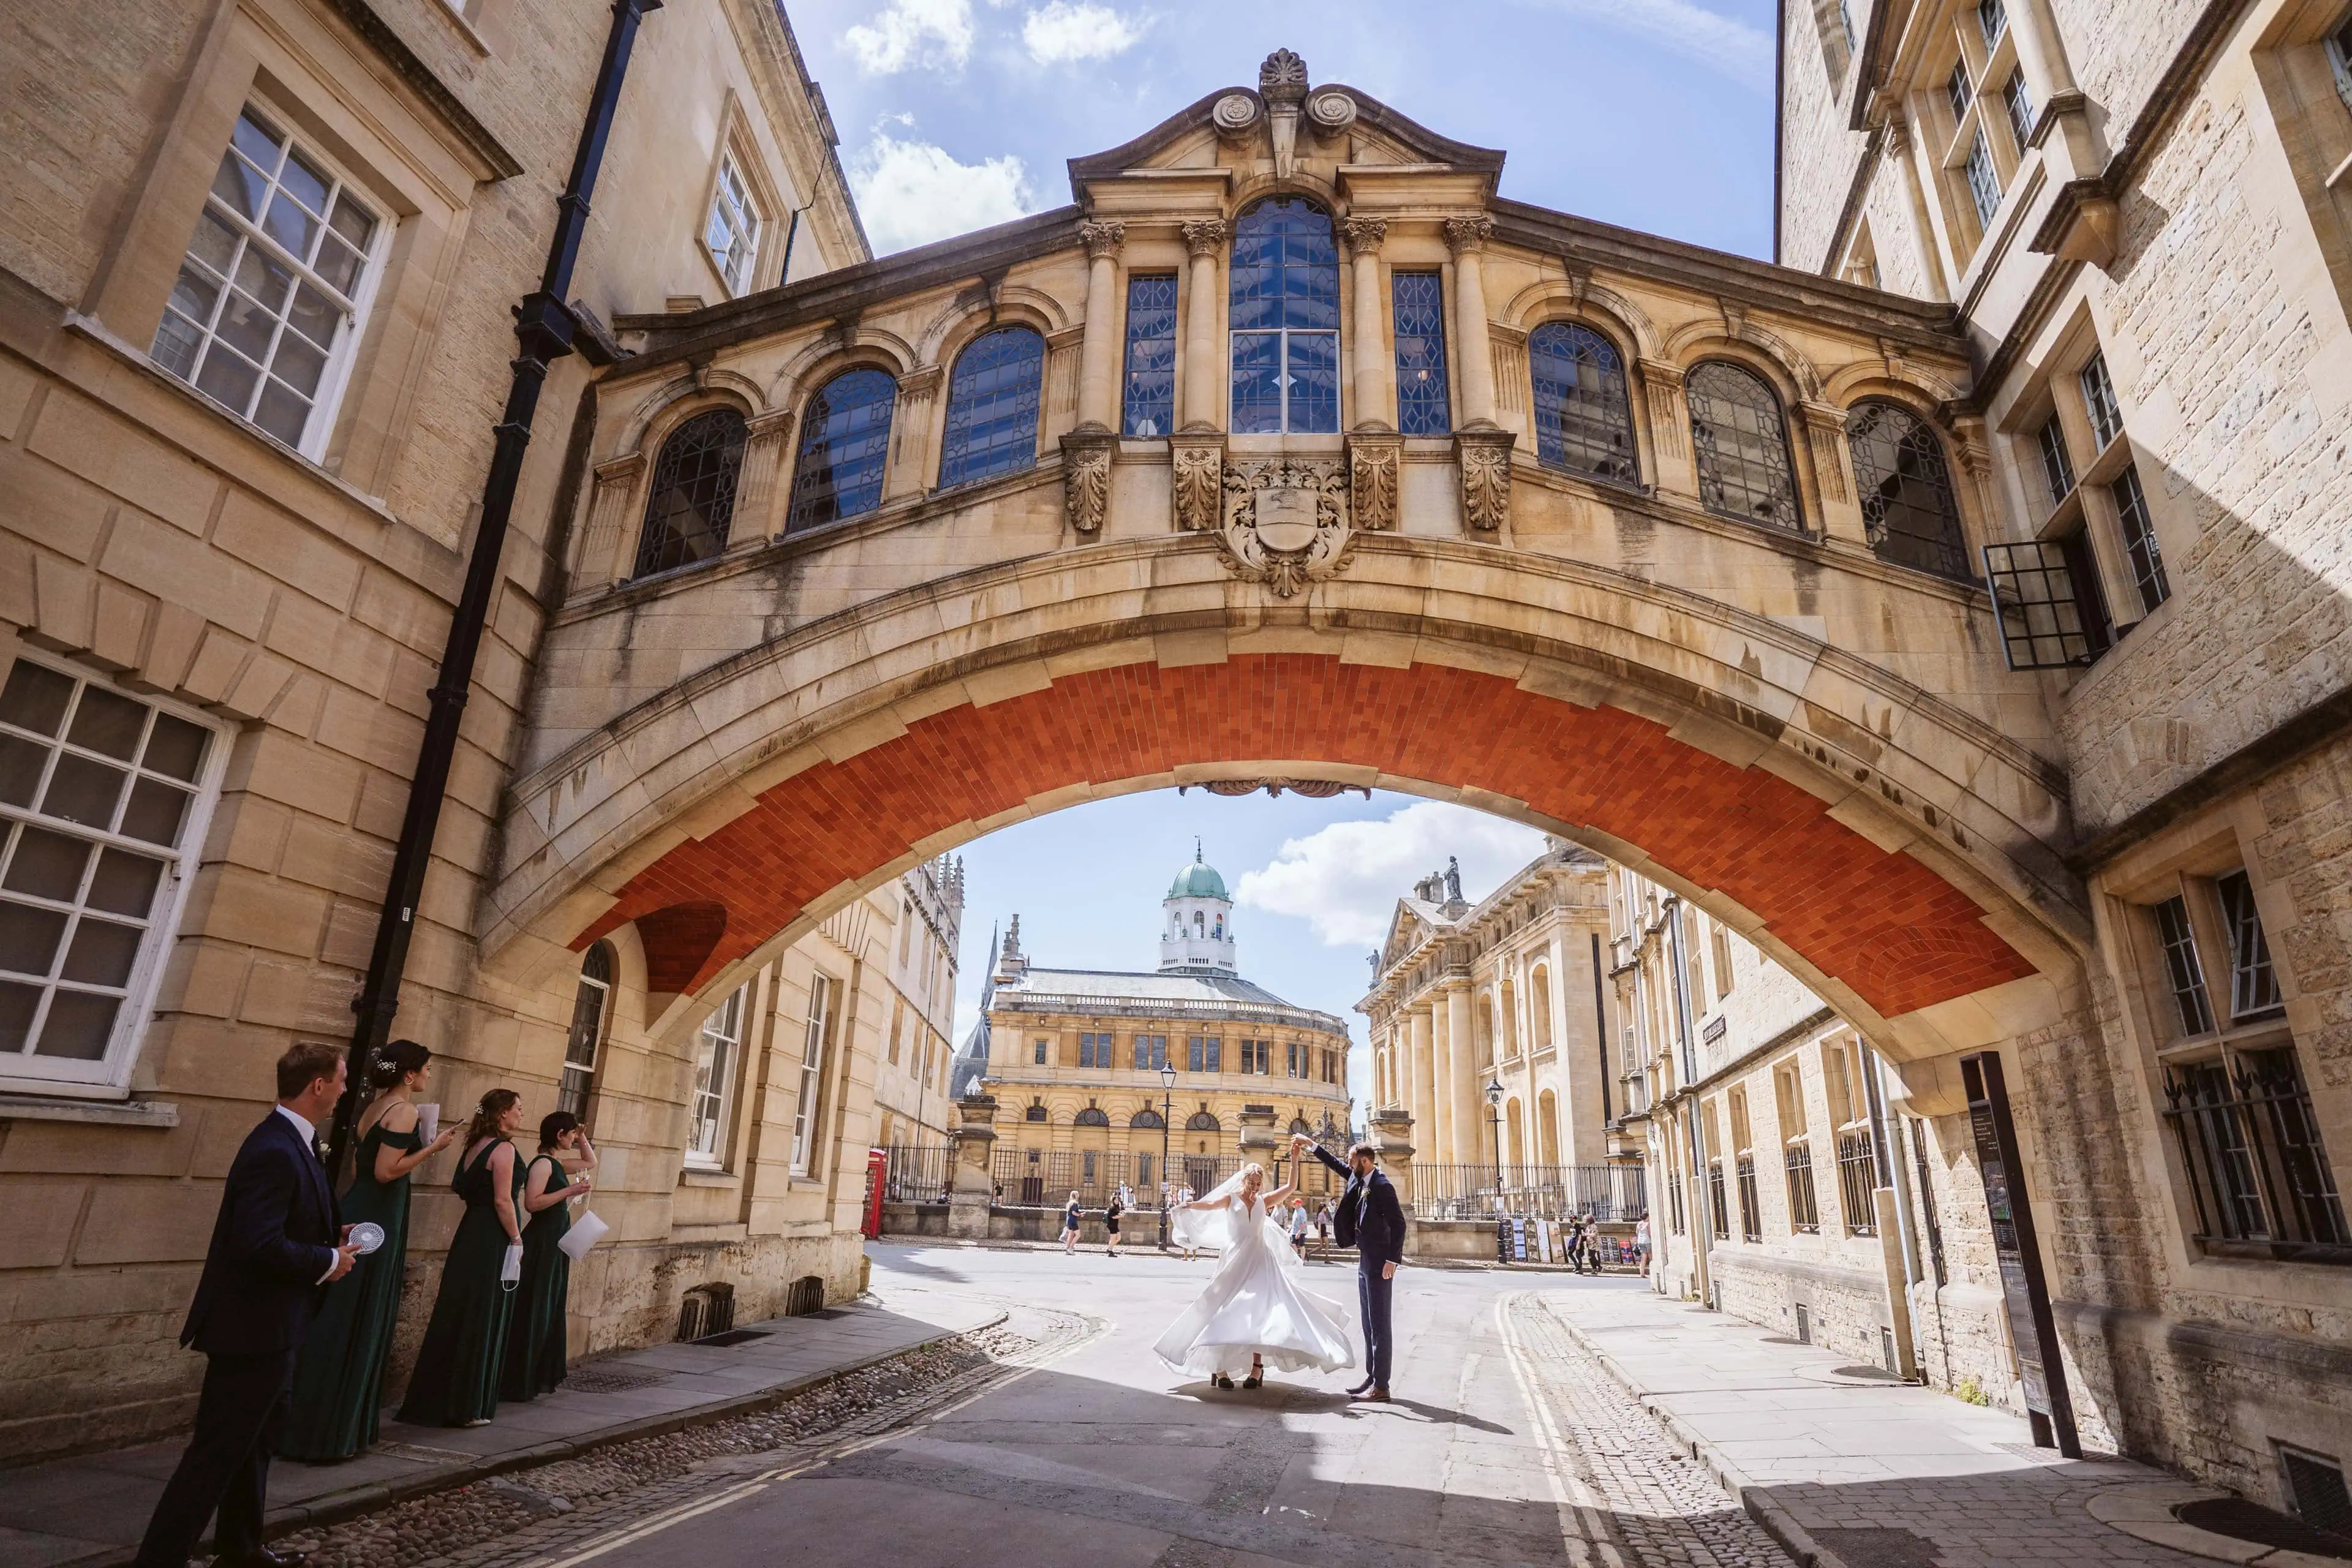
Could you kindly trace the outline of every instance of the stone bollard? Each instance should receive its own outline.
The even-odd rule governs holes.
[[[1371,1112],[1368,1118],[1370,1141],[1378,1148],[1380,1166],[1397,1192],[1400,1205],[1410,1217],[1413,1205],[1412,1162],[1414,1152],[1412,1142],[1412,1117],[1401,1109],[1392,1107]]]
[[[951,1237],[983,1241],[989,1237],[993,1194],[992,1170],[992,1147],[997,1136],[993,1125],[998,1102],[993,1096],[975,1091],[956,1102],[961,1122],[950,1133],[956,1154],[950,1195],[949,1232]]]
[[[1238,1117],[1240,1124],[1239,1152],[1244,1161],[1257,1160],[1267,1167],[1266,1189],[1270,1190],[1280,1183],[1276,1162],[1283,1151],[1282,1144],[1274,1131],[1276,1113],[1271,1105],[1244,1105]]]

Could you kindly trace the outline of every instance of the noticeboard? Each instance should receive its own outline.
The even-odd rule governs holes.
[[[2061,1358],[2030,1198],[2022,1175],[2013,1120],[1999,1055],[1989,1051],[1961,1058],[1960,1067],[2006,1310],[2034,1441],[2037,1447],[2055,1447],[2067,1458],[2080,1458],[2081,1450]]]

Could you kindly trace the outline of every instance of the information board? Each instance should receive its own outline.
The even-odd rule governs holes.
[[[2080,1458],[2081,1450],[2062,1363],[2030,1199],[2022,1176],[2015,1130],[1999,1055],[1988,1052],[1962,1057],[1960,1066],[2011,1339],[2015,1347],[2033,1439],[2037,1447],[2056,1447],[2065,1458]]]

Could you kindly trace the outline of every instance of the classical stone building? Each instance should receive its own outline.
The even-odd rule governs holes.
[[[1092,1208],[1123,1183],[1150,1204],[1169,1176],[1203,1192],[1231,1173],[1242,1158],[1267,1158],[1293,1130],[1339,1142],[1351,1126],[1347,1026],[1339,1017],[1292,1005],[1240,974],[1232,900],[1218,871],[1200,860],[1179,870],[1162,902],[1160,964],[1148,973],[1038,968],[1022,951],[1016,917],[995,963],[987,1011],[987,1085],[998,1106],[994,1168],[1005,1205],[1058,1205],[1074,1188]]]
[[[875,1068],[876,1123],[873,1142],[885,1145],[938,1145],[954,1121],[951,1113],[953,1044],[951,1039],[964,894],[961,861],[944,856],[900,877],[895,947],[885,973],[891,991],[886,1042]]]
[[[1521,1209],[1577,1204],[1558,1168],[1603,1163],[1612,1114],[1612,1001],[1601,982],[1609,931],[1605,861],[1589,850],[1557,841],[1474,906],[1464,898],[1457,868],[1424,879],[1397,904],[1376,959],[1375,984],[1357,1007],[1370,1018],[1373,1103],[1408,1110],[1414,1128],[1416,1202],[1490,1194],[1498,1180]]]

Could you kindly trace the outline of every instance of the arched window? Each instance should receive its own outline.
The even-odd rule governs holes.
[[[1107,1113],[1092,1104],[1076,1113],[1073,1124],[1079,1127],[1108,1127],[1109,1123]]]
[[[1241,217],[1234,233],[1229,298],[1231,429],[1234,433],[1336,433],[1339,428],[1339,259],[1329,216],[1302,197],[1277,197],[1262,202]]]
[[[1295,1116],[1287,1131],[1294,1134],[1306,1134],[1312,1137],[1313,1129],[1303,1116]]]
[[[1024,1120],[1031,1122],[1045,1122],[1048,1119],[1047,1110],[1039,1100],[1034,1100],[1024,1110]]]
[[[1639,479],[1627,383],[1621,356],[1608,339],[1587,326],[1556,321],[1538,327],[1528,340],[1539,463],[1628,484]]]
[[[1971,578],[1954,489],[1941,440],[1927,423],[1898,405],[1870,401],[1856,406],[1849,416],[1848,436],[1867,537],[1880,558],[1963,581]]]
[[[968,345],[957,358],[950,383],[945,437],[939,481],[942,488],[1030,468],[1035,460],[1044,354],[1043,337],[1027,327],[1009,326],[985,332]]]
[[[1701,500],[1710,510],[1777,528],[1794,530],[1801,528],[1785,423],[1778,396],[1759,376],[1741,366],[1717,360],[1691,370],[1685,384]]]
[[[610,942],[598,941],[584,953],[575,992],[574,1010],[568,1035],[556,1108],[584,1120],[614,974],[614,953]]]
[[[877,369],[859,367],[836,375],[811,398],[803,413],[787,531],[809,528],[863,514],[879,504],[888,447],[897,382],[888,373]]]
[[[688,418],[669,436],[656,459],[650,493],[633,576],[641,577],[716,556],[726,548],[735,505],[739,475],[748,437],[745,418],[733,408],[719,408]]]
[[[1215,1115],[1204,1110],[1195,1113],[1189,1118],[1186,1126],[1188,1131],[1201,1131],[1214,1132],[1222,1131],[1220,1122]]]
[[[1160,1114],[1152,1109],[1147,1108],[1134,1113],[1129,1123],[1131,1130],[1160,1130],[1164,1124]]]

